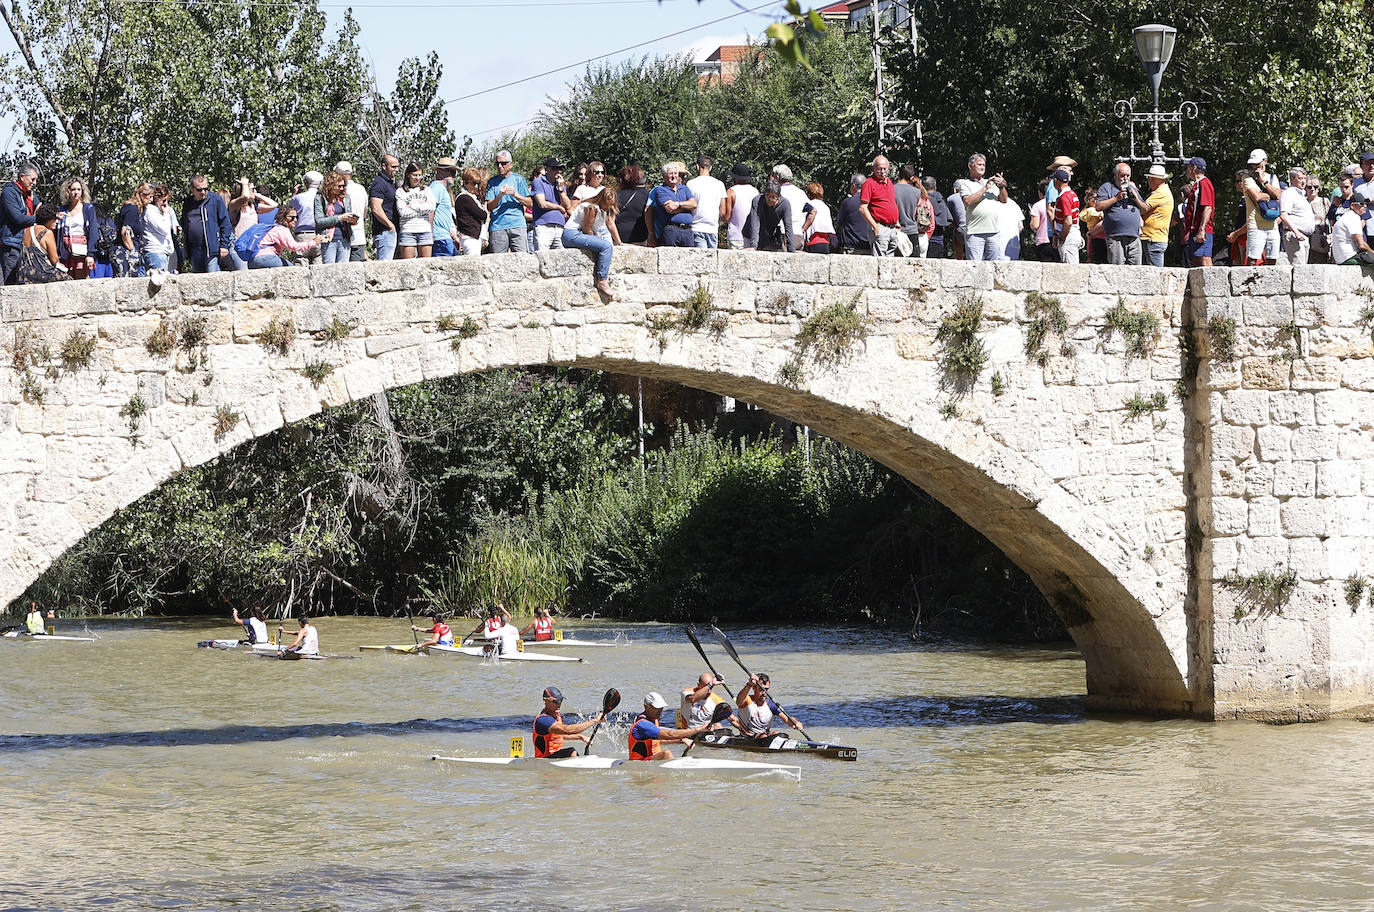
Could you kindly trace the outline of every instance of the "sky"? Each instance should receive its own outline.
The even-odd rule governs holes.
[[[645,42],[644,46],[605,58],[608,62],[636,59],[643,55],[688,53],[701,60],[721,44],[735,44],[761,37],[765,28],[782,14],[781,0],[764,5],[758,12],[743,12],[763,3],[758,0],[626,0],[360,0],[352,4],[336,0],[320,0],[335,28],[350,5],[362,31],[358,39],[383,91],[390,91],[400,61],[437,50],[444,65],[441,98],[453,99]],[[533,117],[550,97],[563,97],[566,85],[584,71],[586,66],[576,67],[447,105],[450,125],[457,136],[472,135],[476,146]],[[0,120],[0,149],[9,148],[16,140],[12,119]],[[0,27],[0,53],[16,49],[8,30]]]

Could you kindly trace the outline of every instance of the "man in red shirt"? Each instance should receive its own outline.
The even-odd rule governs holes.
[[[1060,168],[1052,175],[1057,195],[1055,207],[1056,218],[1054,226],[1059,243],[1060,261],[1064,263],[1079,263],[1083,243],[1079,225],[1080,200],[1069,184],[1072,174],[1066,169]]]
[[[874,256],[897,257],[897,237],[900,219],[896,203],[895,186],[888,176],[889,162],[885,156],[879,155],[873,160],[873,176],[866,180],[861,189],[859,212],[868,224],[872,234],[871,252]]]
[[[1212,266],[1215,200],[1215,188],[1206,174],[1206,160],[1196,156],[1186,162],[1186,174],[1192,185],[1185,196],[1183,217],[1185,252],[1192,266]]]

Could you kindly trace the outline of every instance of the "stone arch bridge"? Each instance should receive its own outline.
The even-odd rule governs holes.
[[[656,377],[756,403],[865,452],[925,489],[989,538],[1028,573],[1064,617],[1086,663],[1089,703],[1104,710],[1285,720],[1364,715],[1374,703],[1373,607],[1347,582],[1374,572],[1369,495],[1374,493],[1374,351],[1368,327],[1374,284],[1353,268],[1177,269],[936,261],[625,247],[615,251],[614,301],[604,302],[591,287],[589,260],[577,251],[281,269],[170,278],[160,289],[132,280],[87,281],[0,290],[0,339],[12,355],[0,370],[0,599],[12,601],[57,557],[121,508],[182,470],[328,407],[422,380],[507,366],[568,365]],[[986,365],[967,391],[953,389],[938,329],[963,301],[981,303]],[[855,307],[868,333],[833,364],[796,342],[805,322],[835,304]],[[1062,336],[1045,323],[1051,296],[1068,320]]]

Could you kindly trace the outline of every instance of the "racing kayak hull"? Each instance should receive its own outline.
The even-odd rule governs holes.
[[[525,649],[536,648],[601,648],[616,647],[618,643],[611,641],[602,641],[565,638],[561,640],[542,640],[542,641],[526,639],[522,641]],[[480,645],[480,640],[466,640],[464,645]]]
[[[4,638],[29,640],[38,641],[59,641],[82,642],[93,642],[95,637],[86,637],[40,634],[26,634],[21,632],[5,633]]]
[[[800,781],[801,767],[770,763],[724,760],[691,756],[664,761],[630,761],[626,759],[594,756],[578,756],[561,759],[514,757],[472,758],[436,755],[431,758],[476,769],[491,769],[500,768],[533,770],[538,769],[565,771],[598,771],[613,770],[640,775],[652,775],[660,773],[695,773],[732,778],[783,777]]]
[[[432,652],[436,652],[481,659],[491,658],[502,662],[511,661],[542,662],[583,662],[583,658],[577,657],[525,652],[518,652],[511,654],[494,655],[490,654],[481,646],[463,646],[459,647],[434,645],[427,648]]]
[[[699,747],[723,748],[762,753],[783,752],[792,752],[848,761],[856,761],[859,753],[856,748],[830,743],[794,740],[784,735],[755,738],[739,735],[705,734],[694,740]]]

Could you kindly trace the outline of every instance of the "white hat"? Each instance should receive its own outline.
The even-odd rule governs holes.
[[[351,175],[353,172],[353,166],[347,161],[339,161],[334,168],[334,170],[342,174],[347,174]]]
[[[304,178],[307,184],[311,186],[315,186],[319,184],[323,181],[323,176],[319,171],[311,170],[304,173]]]
[[[1147,172],[1147,177],[1154,177],[1168,180],[1170,176],[1167,172],[1162,164],[1153,164]]]
[[[1248,161],[1248,165],[1254,165],[1267,160],[1267,156],[1264,150],[1258,148],[1251,151]]]
[[[662,709],[666,708],[668,705],[662,695],[656,692],[649,692],[644,699],[644,706]]]
[[[772,175],[782,181],[791,181],[793,178],[793,174],[790,168],[784,164],[779,164],[772,169]]]

